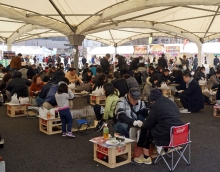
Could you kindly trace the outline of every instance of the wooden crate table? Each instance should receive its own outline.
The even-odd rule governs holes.
[[[171,93],[171,88],[170,87],[164,88],[160,88],[162,87],[158,88],[162,91],[163,96],[167,97],[171,97],[172,96]]]
[[[90,95],[90,104],[93,105],[98,104],[99,105],[103,105],[104,107],[105,104],[106,96],[98,96],[91,94]]]
[[[59,118],[55,118],[55,116],[51,116],[49,119],[45,117],[38,116],[39,118],[39,130],[44,133],[49,135],[61,133],[62,131],[62,126],[61,119]]]
[[[93,149],[94,147],[94,161],[98,162],[110,168],[114,168],[127,164],[131,162],[131,143],[135,141],[134,140],[125,138],[125,141],[115,146],[111,146],[106,144],[105,141],[107,141],[102,138],[104,137],[97,137],[92,139],[89,141],[94,143]],[[101,155],[102,157],[99,156]]]
[[[7,115],[11,117],[17,117],[26,116],[27,112],[27,108],[29,105],[14,104],[10,103],[6,103],[7,107]]]

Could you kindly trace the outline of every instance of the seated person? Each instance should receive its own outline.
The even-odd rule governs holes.
[[[205,78],[205,67],[201,67],[198,71],[196,71],[194,75],[194,79],[198,82],[200,80],[204,80]]]
[[[4,73],[1,71],[6,68],[1,64],[0,65],[0,73]]]
[[[96,71],[97,67],[94,65],[90,65],[90,67],[89,67],[92,72],[92,76],[96,76]]]
[[[44,84],[36,99],[36,103],[37,101],[38,106],[41,106],[44,102],[51,87],[52,86],[54,85],[52,81],[49,80],[51,79],[47,76],[46,75],[43,79],[43,82]]]
[[[60,80],[60,78],[65,76],[65,74],[63,70],[63,68],[59,68],[61,69],[57,69],[54,74],[52,79],[50,80],[53,81],[56,85]]]
[[[183,78],[187,85],[187,89],[183,91],[180,91],[179,97],[184,109],[179,112],[184,113],[188,113],[195,112],[199,111],[199,110],[204,108],[204,104],[203,95],[200,87],[198,83],[191,75],[190,72],[184,72],[183,77]]]
[[[19,70],[22,74],[22,77],[27,79],[27,74],[28,68],[27,70],[26,66],[22,66],[23,67]]]
[[[67,72],[65,76],[69,81],[70,83],[74,83],[78,82],[82,83],[82,80],[78,77],[76,73],[76,69],[74,68],[70,68],[68,72]]]
[[[9,74],[9,70],[5,68],[4,69],[3,67],[2,72],[4,75]]]
[[[181,90],[185,90],[186,88],[186,84],[183,79],[183,74],[182,70],[178,70],[175,74],[176,75],[172,77],[172,82],[175,82],[175,84],[179,84],[179,86],[176,86],[176,88],[178,91]]]
[[[47,75],[50,79],[53,79],[54,77],[55,71],[56,73],[56,69],[57,68],[53,67],[52,68],[48,70]]]
[[[163,82],[167,84],[169,84],[171,81],[171,77],[170,79],[169,72],[170,72],[169,69],[165,69],[162,74],[160,74],[157,84],[158,87],[161,87],[161,85]]]
[[[96,83],[100,75],[102,75],[101,69],[102,68],[98,67],[96,69],[96,76],[94,77],[92,82],[95,83]]]
[[[51,86],[50,90],[49,91],[43,104],[43,107],[47,109],[50,109],[57,105],[56,99],[55,98],[55,94],[57,91],[59,84],[63,83],[67,83],[65,84],[69,85],[69,81],[66,77],[62,77],[61,76],[60,81],[58,84]]]
[[[104,111],[104,115],[101,111],[101,105],[97,105],[97,103],[94,107],[94,110],[96,117],[99,122],[97,126],[96,125],[96,129],[99,131],[103,128],[104,124],[104,121],[106,121],[113,118],[113,114],[114,112],[115,106],[119,98],[118,95],[118,91],[116,90],[115,89],[111,83],[105,83],[103,86],[103,90],[106,96],[105,106]]]
[[[126,80],[125,79],[120,77],[120,75],[119,71],[117,71],[113,73],[113,76],[114,78],[111,82],[114,87],[114,88],[118,90],[120,94],[119,97],[124,97],[128,92],[129,91]]]
[[[5,94],[6,92],[6,87],[9,81],[12,77],[11,74],[8,74],[4,75],[4,76],[0,83],[0,90],[2,94]]]
[[[219,80],[220,75],[220,71],[217,71],[216,73],[211,76],[209,81],[208,82],[207,88],[209,89],[213,89],[218,88],[218,86],[220,83],[220,78]]]
[[[147,109],[144,103],[139,99],[141,99],[140,95],[141,96],[140,90],[137,88],[131,88],[128,93],[123,97],[120,98],[115,107],[114,115],[115,120],[114,123],[114,128],[115,132],[117,132],[123,135],[128,138],[129,138],[129,132],[130,126],[136,126],[141,127],[144,120],[147,117],[148,113]]]
[[[88,68],[89,68],[88,65],[88,63],[85,63],[82,67],[82,71],[83,71]]]
[[[89,70],[83,75],[83,80],[82,78],[83,82],[88,83],[90,83],[92,79],[92,72],[93,71]]]
[[[31,84],[30,91],[30,96],[37,96],[41,90],[44,84],[42,81],[40,76],[39,75],[35,75],[33,79],[33,83]]]
[[[209,65],[209,73],[207,75],[207,80],[210,79],[211,76],[215,74],[215,70],[212,65]]]
[[[170,128],[174,126],[178,126],[183,125],[180,114],[179,110],[175,103],[170,100],[162,95],[161,91],[157,89],[152,89],[150,95],[150,99],[151,103],[152,103],[150,107],[149,114],[146,119],[143,123],[140,134],[139,140],[137,146],[143,148],[144,156],[138,157],[134,159],[135,162],[140,163],[148,164],[152,164],[152,161],[149,152],[150,145],[153,140],[156,146],[168,146],[170,141]]]
[[[96,91],[96,88],[104,87],[103,86],[106,82],[107,84],[107,76],[105,74],[101,74],[103,75],[100,75],[98,79],[94,85],[92,87],[93,92],[95,89]]]
[[[43,69],[43,68],[41,63],[40,62],[37,68],[38,73],[44,70]]]
[[[27,78],[29,79],[33,79],[33,78],[36,74],[35,69],[36,71],[36,65],[34,64],[32,65],[30,65],[32,66],[28,68],[27,73]]]
[[[28,86],[30,86],[32,82],[30,80],[23,78],[22,77],[22,73],[18,71],[15,71],[13,75],[11,80],[8,83],[6,87],[6,91],[9,91],[7,92],[6,92],[8,100],[11,101],[11,96],[12,96],[16,93],[18,98],[21,97],[27,97],[29,96],[28,91]]]
[[[128,89],[135,88],[139,88],[139,85],[137,81],[133,76],[132,78],[129,74],[125,74],[124,73],[123,78],[126,79]]]
[[[158,78],[159,80],[159,75],[156,71],[154,67],[149,67],[149,78],[150,76],[149,81],[151,84],[152,88],[155,88],[157,86]]]

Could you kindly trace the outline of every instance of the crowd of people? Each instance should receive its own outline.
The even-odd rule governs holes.
[[[72,119],[70,112],[72,105],[70,100],[74,98],[74,93],[67,87],[71,83],[77,84],[88,83],[92,84],[91,91],[101,87],[103,88],[103,93],[106,97],[105,105],[104,109],[101,105],[95,104],[94,111],[98,121],[97,130],[100,131],[103,127],[105,122],[111,121],[113,125],[114,131],[126,137],[129,137],[129,130],[132,126],[141,128],[141,132],[138,146],[143,148],[144,156],[135,158],[135,162],[148,164],[152,163],[149,153],[149,146],[152,141],[159,146],[165,146],[169,144],[170,138],[170,127],[184,124],[181,120],[180,113],[188,113],[197,112],[204,108],[204,103],[211,103],[206,101],[206,97],[202,92],[199,83],[200,80],[208,79],[208,89],[213,89],[218,88],[217,97],[220,96],[220,71],[217,63],[214,69],[211,65],[209,75],[205,75],[205,67],[198,67],[198,59],[196,54],[194,58],[187,59],[185,55],[180,59],[181,65],[172,60],[167,61],[164,54],[157,60],[155,58],[151,64],[148,60],[147,66],[143,57],[133,58],[129,65],[124,57],[120,55],[116,54],[117,64],[110,64],[110,54],[106,54],[104,58],[99,58],[99,64],[96,65],[93,58],[90,65],[85,57],[82,60],[83,65],[78,74],[76,68],[68,67],[67,72],[64,68],[71,65],[64,57],[65,64],[61,63],[61,57],[56,54],[55,62],[51,57],[44,59],[47,65],[44,67],[40,64],[33,64],[29,66],[21,66],[22,55],[20,53],[12,59],[10,65],[6,68],[0,64],[0,69],[4,76],[0,84],[0,91],[7,96],[9,102],[15,93],[19,97],[36,97],[36,101],[39,107],[43,107],[49,109],[57,106],[59,111],[62,124],[62,136],[76,137],[71,133]],[[160,87],[165,84],[169,85],[176,83],[175,91],[175,96],[180,99],[182,106],[179,107],[167,97],[163,96]]]

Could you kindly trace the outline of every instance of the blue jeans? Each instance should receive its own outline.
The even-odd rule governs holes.
[[[71,132],[72,126],[73,120],[72,122],[72,117],[70,111],[70,110],[68,107],[67,109],[61,110],[59,110],[59,114],[61,119],[62,125],[62,132],[65,133],[67,132],[65,131]],[[67,126],[67,131],[66,128],[66,124]]]
[[[122,123],[118,121],[114,126],[114,131],[118,133],[119,133],[127,138],[129,138],[129,134],[130,126],[128,124],[124,123]],[[140,114],[140,116],[139,114],[137,120],[144,121],[145,118]]]
[[[43,104],[45,100],[46,99],[43,99],[38,96],[36,97],[36,101],[39,107],[41,107]]]

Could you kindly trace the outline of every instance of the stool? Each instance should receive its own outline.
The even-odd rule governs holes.
[[[220,118],[220,106],[214,106],[213,109],[213,116],[217,118]]]
[[[75,132],[80,132],[82,136],[83,135],[87,135],[85,132],[86,130],[90,128],[91,121],[89,121],[85,119],[77,119],[76,121],[77,131]],[[86,127],[84,131],[80,129],[82,128],[81,127],[84,125],[86,125]]]

